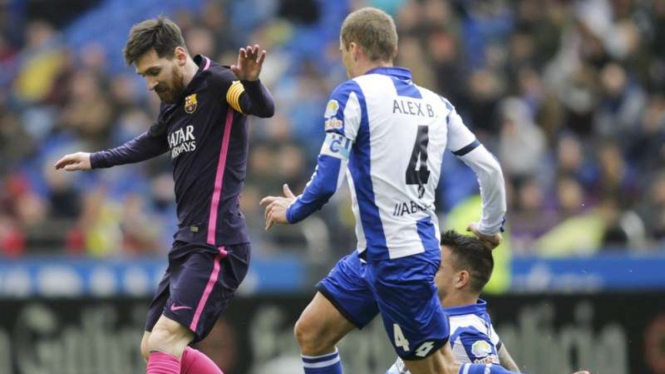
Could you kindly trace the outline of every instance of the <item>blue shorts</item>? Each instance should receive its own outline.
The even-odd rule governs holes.
[[[322,294],[335,306],[344,317],[361,330],[380,312],[388,336],[398,355],[403,359],[412,360],[422,359],[437,351],[446,343],[449,337],[449,329],[448,320],[438,299],[438,292],[434,279],[440,263],[440,254],[424,253],[392,260],[366,263],[361,261],[356,251],[340,260],[327,277],[317,284],[316,288]]]
[[[152,331],[161,314],[185,326],[195,334],[194,343],[201,341],[208,335],[221,315],[235,295],[237,289],[247,273],[250,257],[250,244],[229,245],[216,248],[209,244],[177,242],[169,254],[169,264],[149,308],[146,325],[146,331]]]

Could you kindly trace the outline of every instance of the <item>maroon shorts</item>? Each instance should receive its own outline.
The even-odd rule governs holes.
[[[169,264],[149,308],[146,325],[146,331],[151,331],[162,314],[186,327],[196,335],[193,344],[204,339],[209,333],[234,296],[238,287],[247,273],[250,259],[250,243],[225,246],[217,248],[211,245],[200,243],[187,243],[177,242],[169,254]]]

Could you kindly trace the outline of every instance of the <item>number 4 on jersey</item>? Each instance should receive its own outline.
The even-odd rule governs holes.
[[[428,155],[427,151],[429,140],[428,132],[429,127],[425,125],[420,125],[418,129],[416,138],[409,163],[406,172],[406,185],[418,185],[418,198],[422,198],[425,192],[425,186],[429,180],[430,172],[427,166]]]
[[[406,352],[410,351],[409,346],[409,341],[405,338],[401,329],[399,325],[398,324],[394,324],[393,326],[394,330],[394,338],[395,346],[401,348]]]

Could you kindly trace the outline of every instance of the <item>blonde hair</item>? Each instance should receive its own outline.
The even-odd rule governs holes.
[[[354,42],[361,46],[371,61],[391,61],[397,55],[398,37],[395,24],[391,16],[379,9],[368,7],[355,11],[348,15],[343,24],[341,30],[341,40],[345,48],[348,48],[351,42]]]

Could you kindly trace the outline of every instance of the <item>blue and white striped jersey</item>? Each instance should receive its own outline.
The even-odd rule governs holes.
[[[483,216],[480,223],[481,230],[489,234],[500,231],[506,206],[502,175],[498,163],[464,124],[452,105],[442,97],[413,83],[409,70],[397,66],[372,69],[366,74],[341,84],[332,93],[324,115],[327,137],[320,154],[316,171],[304,192],[287,211],[288,222],[295,223],[321,207],[336,190],[346,175],[352,196],[352,209],[356,219],[357,248],[365,260],[374,261],[399,258],[429,251],[439,251],[439,225],[434,209],[435,193],[441,174],[442,159],[445,149],[449,149],[473,168],[479,176],[483,201]]]
[[[457,362],[464,364],[466,363],[479,364],[500,364],[498,352],[501,347],[501,342],[492,325],[491,320],[486,310],[487,303],[483,300],[479,300],[477,304],[469,305],[458,307],[444,308],[449,320],[451,334],[449,339],[453,353]],[[402,360],[398,358],[396,362],[385,374],[411,374],[406,368]]]

